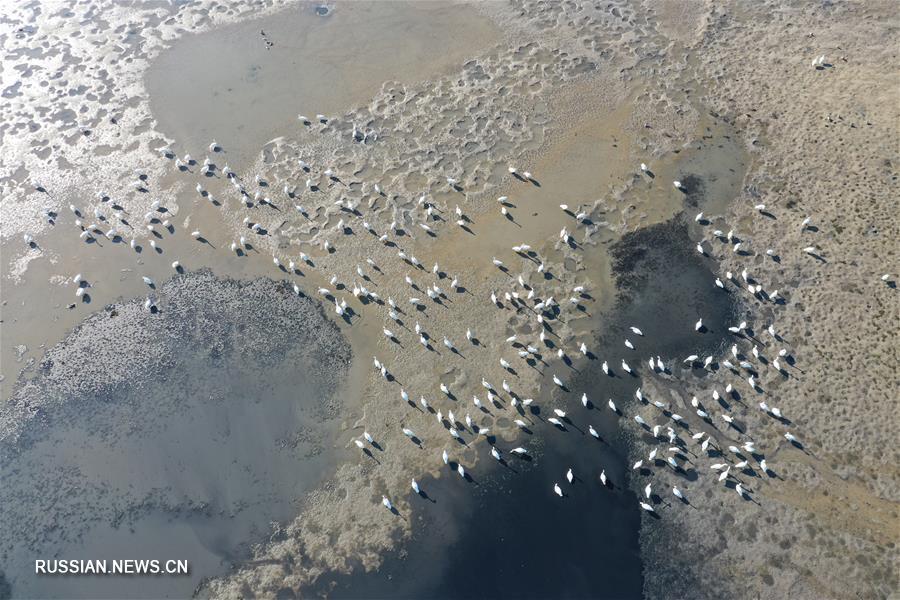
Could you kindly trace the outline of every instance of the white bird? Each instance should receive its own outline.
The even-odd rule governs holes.
[[[449,464],[449,455],[446,450],[443,450],[442,455],[442,460],[445,465]]]
[[[571,468],[569,468],[566,474],[567,481],[571,484],[573,482],[574,476],[573,472]]]
[[[588,397],[586,393],[583,393],[581,400],[582,403],[584,407],[587,407],[588,405]]]
[[[681,181],[676,180],[674,181],[673,182],[673,186],[677,189],[681,190],[683,186],[682,185]]]
[[[623,360],[622,361],[621,365],[624,371],[625,370],[629,374],[633,372],[632,371],[631,367]]]
[[[403,429],[402,427],[402,431],[407,437],[411,438],[415,437],[415,434],[413,430],[404,427]]]
[[[673,487],[672,491],[674,495],[678,498],[682,500],[684,499],[684,496],[680,489],[676,487]]]
[[[418,484],[415,479],[411,479],[411,486],[414,491],[416,494],[420,494],[420,489]]]
[[[594,437],[598,439],[600,438],[599,434],[592,425],[589,425],[589,433]]]
[[[631,326],[630,328],[632,332],[639,336],[643,336],[643,335],[642,331],[638,328],[634,326]]]
[[[495,447],[491,446],[491,454],[497,461],[501,460],[501,454],[499,450]]]
[[[639,469],[641,468],[643,464],[643,460],[639,460],[633,465],[632,469],[635,470]]]
[[[788,432],[784,434],[785,439],[786,439],[790,442],[799,444],[799,440],[794,435],[789,432]]]
[[[554,488],[553,486],[554,491],[558,496],[563,497],[563,492],[559,485],[560,484],[554,484]]]
[[[639,503],[642,509],[649,512],[655,512],[653,507],[651,505],[641,501],[640,503]]]
[[[519,455],[523,455],[527,454],[527,450],[523,447],[518,447],[513,449],[509,452]]]
[[[614,412],[617,412],[617,409],[615,404],[612,399],[609,399],[608,401],[608,405],[610,409]]]
[[[644,489],[645,497],[649,499],[651,495],[652,492],[651,483],[648,483],[646,487]]]
[[[142,276],[142,279],[145,284],[149,286],[153,286],[154,284],[153,280],[151,278],[144,276]]]
[[[695,325],[695,331],[699,331],[703,326],[702,318],[698,320]]]
[[[562,381],[558,376],[554,375],[553,376],[553,381],[557,386],[561,387],[565,387],[564,383]]]
[[[605,486],[607,482],[607,478],[605,474],[605,470],[601,470],[600,479],[602,484]]]
[[[466,475],[465,470],[462,464],[458,464],[457,467],[457,471],[460,476],[464,478],[465,478]]]
[[[354,440],[355,445],[359,448],[362,449],[364,448],[364,444],[361,440],[355,439],[357,440]]]
[[[391,501],[385,496],[383,496],[382,503],[388,510],[393,510],[393,507]]]

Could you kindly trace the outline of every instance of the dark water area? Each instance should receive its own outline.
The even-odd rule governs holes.
[[[658,356],[680,368],[688,355],[697,354],[703,357],[723,345],[730,335],[726,328],[733,324],[738,308],[732,294],[715,286],[715,262],[695,251],[687,222],[680,216],[667,222],[642,229],[627,235],[611,248],[619,295],[616,307],[601,329],[600,345],[611,353],[605,355],[611,367],[617,367],[623,358],[633,366],[637,357],[644,364],[652,356]],[[702,317],[704,325],[703,333],[695,331],[695,324]],[[630,330],[631,325],[640,328],[644,336],[638,336]],[[635,350],[623,346],[626,338],[635,344]],[[696,375],[703,376],[703,369],[694,369]]]
[[[637,533],[644,519],[648,527],[663,517],[646,514],[639,508],[630,477],[652,482],[652,469],[632,471],[626,449],[636,442],[633,422],[624,428],[619,420],[630,419],[640,378],[623,372],[619,365],[624,358],[634,369],[660,354],[672,368],[682,369],[682,359],[690,354],[707,355],[723,345],[736,310],[733,297],[713,285],[712,262],[694,252],[686,220],[679,218],[629,234],[610,248],[617,276],[619,299],[611,313],[598,317],[595,360],[554,369],[567,383],[570,393],[547,385],[527,416],[534,422],[533,433],[508,446],[498,443],[502,451],[519,444],[529,449],[532,461],[521,461],[503,452],[509,463],[503,466],[486,457],[472,470],[474,482],[465,482],[449,468],[439,479],[418,482],[428,497],[412,498],[413,539],[390,554],[377,572],[324,575],[306,594],[342,598],[642,598],[643,570]],[[554,408],[566,410],[565,430],[545,422]],[[612,397],[625,415],[616,415],[605,406]],[[693,329],[699,314],[709,328],[701,334]],[[607,359],[612,375],[604,374],[599,364]],[[592,400],[588,408],[581,406],[582,391]],[[561,499],[552,490],[557,482],[566,494]],[[567,484],[565,474],[572,467],[575,484]],[[641,338],[629,330],[633,324],[645,333]],[[626,337],[636,345],[634,351],[623,346]],[[589,434],[589,425],[600,433],[600,441]],[[604,487],[599,477],[604,470],[608,481]],[[698,377],[706,372],[685,367]],[[682,474],[689,479],[696,475],[689,469]],[[655,495],[653,503],[669,502]]]
[[[336,598],[640,598],[643,581],[637,543],[638,512],[635,496],[617,485],[606,489],[599,481],[599,465],[604,465],[609,479],[622,482],[624,460],[614,449],[593,438],[574,432],[556,437],[539,423],[532,440],[527,440],[531,460],[508,458],[508,466],[486,463],[487,457],[472,470],[474,481],[466,482],[448,468],[441,478],[419,481],[427,497],[412,498],[415,535],[410,543],[390,554],[377,572],[323,576],[308,593]],[[560,499],[553,491],[554,482],[565,488],[566,496]],[[566,483],[565,473],[571,467],[576,476],[573,486]]]

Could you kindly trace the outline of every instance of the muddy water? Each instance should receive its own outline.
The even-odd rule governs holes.
[[[350,355],[336,327],[324,324],[313,303],[298,297],[284,285],[264,280],[246,284],[218,280],[209,273],[192,274],[158,287],[160,313],[145,311],[139,302],[118,305],[92,317],[49,353],[38,375],[18,390],[2,416],[8,426],[14,410],[36,415],[17,419],[19,434],[3,441],[0,468],[6,578],[18,597],[152,597],[189,595],[203,578],[223,573],[231,563],[245,557],[250,544],[270,536],[273,523],[289,521],[300,509],[299,500],[333,470],[339,455],[332,445],[339,428],[340,394],[358,394],[352,384],[339,386],[347,372]],[[129,577],[35,577],[32,562],[36,557],[83,558],[184,558],[192,564],[189,576],[148,578],[140,587]]]
[[[324,17],[316,12],[316,5],[307,2],[268,18],[218,29],[210,33],[184,37],[159,57],[147,74],[146,83],[160,130],[178,140],[178,146],[196,154],[204,152],[213,139],[238,155],[229,157],[235,167],[269,140],[304,126],[296,119],[300,113],[310,118],[316,128],[316,114],[331,115],[369,101],[385,81],[412,82],[441,75],[447,70],[458,68],[464,59],[495,42],[499,33],[489,20],[472,11],[445,3],[387,1],[383,2],[341,2],[330,5],[331,10]]]

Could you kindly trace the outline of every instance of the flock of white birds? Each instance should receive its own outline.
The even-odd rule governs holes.
[[[786,376],[794,360],[772,323],[763,328],[769,339],[764,342],[744,321],[728,327],[735,340],[725,356],[649,357],[645,374],[670,375],[675,364],[705,369],[718,369],[733,380],[712,392],[708,403],[694,396],[690,404],[696,418],[679,415],[670,404],[646,397],[639,386],[634,392],[635,401],[658,408],[658,423],[651,426],[639,413],[632,419],[663,445],[651,447],[646,458],[633,464],[633,472],[662,467],[683,472],[688,444],[695,444],[711,462],[708,467],[716,477],[743,498],[750,499],[750,491],[740,475],[771,474],[770,467],[748,432],[734,428],[735,417],[722,399],[739,393],[736,388],[745,385],[757,394],[764,394],[759,382],[769,369]],[[330,286],[318,288],[318,294],[333,304],[335,313],[350,324],[356,312],[341,294],[348,291],[364,305],[387,308],[387,318],[382,334],[394,344],[413,332],[394,327],[405,313],[401,305],[412,307],[415,314],[426,316],[425,305],[447,299],[447,292],[437,284],[449,278],[449,292],[462,290],[458,278],[445,275],[436,263],[430,271],[409,251],[402,250],[396,221],[380,229],[347,199],[338,202],[343,217],[332,230],[338,236],[352,219],[361,224],[374,242],[394,249],[402,271],[410,268],[421,277],[433,279],[427,282],[404,275],[410,296],[399,301],[367,289],[366,284],[385,272],[371,257],[343,279],[336,274],[328,279]],[[526,341],[514,335],[505,340],[513,354],[523,361],[543,360],[543,351],[569,361],[566,349],[549,341],[546,331],[568,305],[575,307],[592,298],[581,285],[568,286],[572,295],[559,303],[552,296],[542,294],[525,273],[513,277],[515,268],[492,256],[492,264],[511,277],[511,288],[482,299],[500,310],[509,305],[532,312],[539,335]],[[448,402],[417,393],[423,419],[434,416],[450,437],[468,445],[464,436],[482,437],[492,458],[502,462],[505,453],[524,456],[529,451],[521,445],[502,452],[487,427],[482,427],[458,402],[445,382],[435,386]],[[105,214],[102,208],[111,199],[101,192],[90,222],[76,205],[69,205],[79,237],[87,242],[99,236],[121,243],[128,237],[130,249],[141,252],[141,237],[119,209]],[[489,406],[511,412],[513,424],[526,431],[528,412],[535,410],[531,396],[514,391],[505,378],[498,386],[482,377],[483,397],[472,395],[472,411],[478,415]],[[272,203],[264,194],[272,188],[260,174],[255,177],[255,190],[226,164],[219,172],[233,187],[235,200],[248,209]],[[725,290],[744,290],[760,301],[776,305],[782,302],[778,289],[769,291],[744,268],[738,275],[728,272],[709,283]],[[316,170],[304,160],[297,160],[300,176],[306,178],[302,191],[285,184],[283,195],[292,202],[340,179],[333,169]],[[705,257],[724,250],[743,256],[753,256],[747,240],[738,238],[734,231],[715,230],[695,248]],[[480,343],[472,329],[433,334],[416,321],[413,334],[426,350],[437,338],[452,353],[459,352],[455,336],[473,345]],[[174,234],[175,228],[158,200],[144,216],[142,226],[154,251],[165,233]],[[431,235],[452,224],[433,213],[450,214],[450,206],[437,207],[424,194],[417,200],[423,219],[417,226]],[[711,433],[692,430],[691,422],[698,420],[734,429],[743,442],[720,449]],[[264,228],[249,215],[243,221],[248,233],[227,245],[232,253],[244,254],[250,246],[249,235],[265,235]],[[309,255],[301,251],[296,257],[272,256],[274,267],[292,275],[299,265],[315,266]],[[537,265],[537,273],[546,273],[548,268],[533,247],[524,243],[511,248],[515,256]],[[189,154],[179,158],[170,148],[160,151],[180,172],[192,174],[197,163]],[[759,410],[781,426],[787,422],[780,409],[760,400]],[[444,449],[438,459],[466,478],[466,468]],[[651,483],[647,484],[639,501],[641,509],[655,513]],[[547,422],[563,430],[571,416],[557,407]],[[632,337],[622,341],[637,356],[642,329],[632,324]],[[581,248],[567,227],[558,232],[560,240],[574,250]],[[457,226],[468,227],[472,222],[457,204],[452,210]],[[89,283],[80,273],[72,278],[78,298],[84,295]],[[531,173],[509,166],[509,174],[522,183],[533,181]],[[386,381],[394,381],[387,365],[376,357],[372,364]],[[377,441],[367,430],[354,443],[364,451]],[[202,175],[215,174],[217,168],[208,155],[198,167]],[[575,231],[589,215],[571,212],[566,204],[559,207],[573,218]],[[196,190],[207,202],[221,206],[215,196],[198,182]],[[551,380],[563,393],[577,396],[557,374]],[[509,198],[497,198],[501,213],[511,221]],[[354,124],[352,141],[375,139],[377,133],[367,131],[363,138]],[[593,356],[583,341],[571,350],[571,355]],[[822,251],[810,244],[800,254],[822,259]],[[423,443],[408,423],[401,432],[417,444]],[[637,362],[630,364],[623,359],[619,365],[625,373],[636,375]],[[684,503],[689,503],[686,491],[674,486],[670,492]],[[622,406],[608,398],[606,405],[619,416],[625,416]],[[595,406],[583,391],[579,401],[586,412]],[[458,178],[445,177],[447,187],[461,191]],[[145,189],[146,175],[136,172],[135,187]],[[320,243],[323,251],[330,254],[337,251],[327,238]],[[500,358],[499,365],[506,371],[513,371],[512,359]],[[785,429],[783,438],[802,448],[797,437]],[[415,405],[408,390],[400,389],[400,400]],[[617,375],[605,359],[600,365],[605,375]],[[700,335],[706,331],[702,317],[692,326]],[[145,301],[146,309],[157,309],[152,292]],[[702,227],[710,224],[701,211],[694,219]],[[296,213],[308,220],[310,212],[298,203]],[[566,495],[560,483],[554,483],[553,492],[562,498]],[[222,150],[215,141],[208,146],[211,156]],[[199,229],[189,234],[201,243],[206,241]],[[461,418],[447,407],[447,402],[465,412]],[[372,184],[369,193],[383,195],[379,184]],[[808,217],[798,226],[814,232]],[[387,494],[381,499],[385,507],[395,510]],[[410,485],[415,493],[422,493],[418,482],[413,478]],[[45,209],[45,217],[55,223],[58,215]],[[570,468],[564,476],[570,486],[575,478]],[[176,259],[171,267],[181,273],[184,267]],[[143,282],[155,289],[155,281],[144,275]],[[774,249],[765,249],[766,256],[780,258]],[[303,126],[312,127],[314,122],[301,115]],[[25,244],[35,246],[33,237],[25,233]],[[608,478],[603,469],[598,477],[605,486]],[[593,425],[588,426],[591,436],[601,437]],[[673,181],[675,189],[686,191],[681,181]],[[315,122],[328,123],[326,116],[317,115]],[[291,282],[294,292],[302,294],[299,284]],[[641,172],[648,172],[647,164],[640,164]],[[766,205],[754,207],[765,214]]]

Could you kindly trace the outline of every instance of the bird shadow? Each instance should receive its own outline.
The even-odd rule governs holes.
[[[373,454],[368,448],[363,448],[363,453],[374,461],[378,464],[382,464],[380,462]]]
[[[420,491],[416,494],[420,497],[425,500],[429,501],[433,503],[437,503],[437,501],[431,498],[425,491],[420,489]]]

